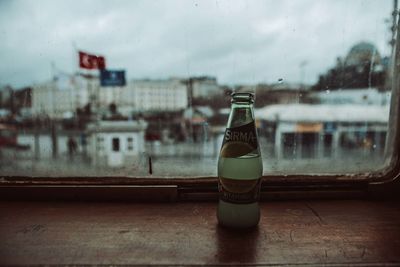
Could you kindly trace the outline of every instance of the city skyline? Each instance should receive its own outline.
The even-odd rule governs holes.
[[[383,57],[390,53],[388,42],[391,35],[389,31],[390,23],[385,23],[385,19],[390,19],[392,1],[332,1],[318,2],[306,0],[300,2],[246,1],[231,2],[225,1],[139,1],[131,2],[119,1],[115,3],[87,1],[73,2],[31,1],[4,1],[0,2],[0,36],[3,41],[0,45],[0,84],[21,87],[49,80],[52,74],[52,62],[59,69],[71,73],[78,70],[77,49],[105,56],[107,67],[111,69],[126,69],[128,80],[141,78],[164,79],[171,76],[184,77],[208,75],[217,77],[218,83],[231,85],[236,84],[274,83],[281,79],[290,82],[316,83],[319,74],[334,66],[337,57],[344,57],[353,45],[362,41],[372,42]]]

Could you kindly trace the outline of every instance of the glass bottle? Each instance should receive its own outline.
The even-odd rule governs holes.
[[[217,212],[217,216],[219,224],[229,227],[238,228],[249,228],[257,225],[260,218],[260,211],[258,201],[260,192],[261,180],[263,169],[253,111],[254,95],[250,93],[232,93],[231,109],[218,161],[218,179],[219,201]]]

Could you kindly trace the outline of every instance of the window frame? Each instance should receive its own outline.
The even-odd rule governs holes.
[[[39,177],[15,176],[0,176],[0,199],[13,200],[121,200],[160,201],[216,200],[218,198],[217,177],[198,177],[176,178],[148,177],[144,178],[116,177],[70,177]],[[400,157],[400,34],[400,20],[398,20],[396,32],[396,40],[392,55],[393,61],[391,68],[392,82],[392,94],[386,144],[392,144],[392,146],[386,145],[385,167],[375,172],[369,172],[354,174],[275,175],[262,176],[261,200],[270,199],[336,198],[362,198],[367,197],[377,198],[394,197],[398,198],[400,194]]]

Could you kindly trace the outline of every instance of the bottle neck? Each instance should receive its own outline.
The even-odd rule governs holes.
[[[227,127],[232,128],[241,126],[250,123],[254,121],[254,115],[253,106],[252,102],[233,102],[232,104]]]

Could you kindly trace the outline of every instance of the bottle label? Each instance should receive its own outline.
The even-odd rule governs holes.
[[[232,128],[227,128],[224,135],[223,143],[221,149],[220,156],[228,158],[234,158],[242,156],[247,154],[257,149],[258,148],[258,144],[256,130],[254,121],[247,124]]]
[[[259,199],[261,184],[261,179],[245,180],[231,179],[227,178],[219,177],[218,182],[218,188],[220,199],[227,202],[235,204],[250,204],[258,201]]]

